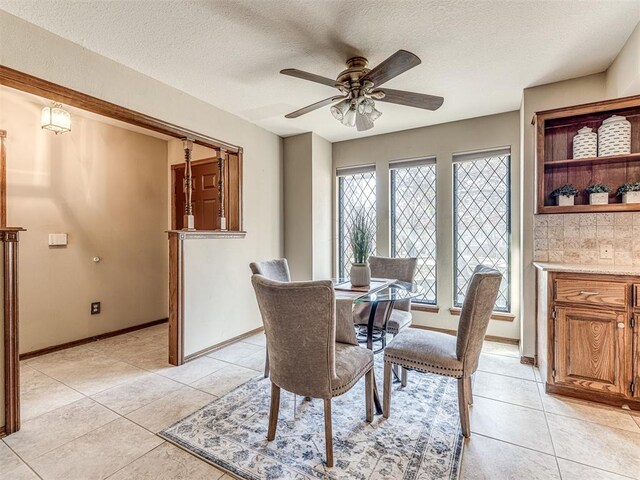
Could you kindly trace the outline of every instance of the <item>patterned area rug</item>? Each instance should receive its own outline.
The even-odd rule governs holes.
[[[433,375],[409,373],[409,385],[405,389],[394,383],[391,416],[387,421],[377,414],[372,424],[365,423],[364,382],[360,382],[349,392],[332,400],[335,468],[325,468],[323,400],[306,401],[282,390],[280,410],[276,439],[268,444],[266,440],[270,394],[269,379],[254,379],[164,430],[160,435],[169,441],[240,478],[250,480],[305,479],[404,479],[409,480],[454,479],[458,477],[463,442],[458,419],[456,384],[454,379]],[[381,382],[382,376],[381,365],[377,365],[376,377],[382,394]]]

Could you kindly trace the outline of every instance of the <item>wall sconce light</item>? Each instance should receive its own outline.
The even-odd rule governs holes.
[[[44,107],[41,114],[41,128],[52,131],[56,134],[68,132],[71,130],[71,120],[69,112],[65,111],[60,103],[54,103],[50,106]]]

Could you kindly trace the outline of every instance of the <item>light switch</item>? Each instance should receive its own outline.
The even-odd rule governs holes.
[[[49,234],[49,246],[66,246],[67,244],[67,234],[65,233],[56,233],[54,234]]]

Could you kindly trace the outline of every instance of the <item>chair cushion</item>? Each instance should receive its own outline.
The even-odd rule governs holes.
[[[462,379],[463,373],[463,362],[456,357],[456,337],[448,334],[426,330],[407,328],[394,337],[385,349],[384,358],[385,362],[397,364],[401,366],[425,372],[429,372]]]
[[[363,347],[339,343],[335,343],[335,360],[336,376],[331,383],[332,396],[338,396],[348,391],[369,369],[373,367],[373,352]]]
[[[400,330],[410,325],[412,321],[412,315],[410,312],[402,310],[394,309],[392,312],[388,321],[386,331],[393,335],[397,335]]]

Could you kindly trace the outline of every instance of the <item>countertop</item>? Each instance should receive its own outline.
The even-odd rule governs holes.
[[[636,275],[640,276],[640,267],[634,266],[599,265],[571,264],[564,264],[541,262],[533,262],[534,266],[541,271],[556,272],[582,273],[601,274],[624,275]]]

